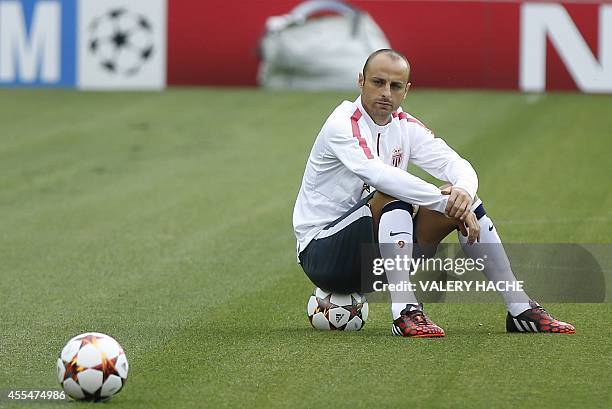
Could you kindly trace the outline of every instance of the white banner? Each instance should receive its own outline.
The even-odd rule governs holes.
[[[166,83],[166,33],[167,9],[166,0],[78,0],[77,55],[77,87],[81,89],[163,89]]]

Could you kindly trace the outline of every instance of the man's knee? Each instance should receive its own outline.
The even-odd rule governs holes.
[[[368,206],[369,206],[373,216],[376,219],[380,218],[384,208],[389,204],[394,202],[398,202],[399,199],[381,192],[376,191],[373,196],[368,202]]]
[[[377,206],[382,207],[386,204],[397,200],[399,200],[394,197],[386,194],[379,191],[375,191],[373,196],[372,197],[367,203],[371,206]]]
[[[414,209],[411,205],[394,197],[381,192],[376,191],[373,196],[368,202],[368,205],[372,214],[373,222],[374,234],[378,234],[378,228],[381,216],[386,211],[397,209],[401,209],[406,210],[409,214],[408,218],[414,214]]]

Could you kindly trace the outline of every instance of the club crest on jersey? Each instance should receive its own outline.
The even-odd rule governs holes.
[[[399,167],[403,157],[403,151],[401,147],[398,147],[392,150],[392,165],[395,167]]]

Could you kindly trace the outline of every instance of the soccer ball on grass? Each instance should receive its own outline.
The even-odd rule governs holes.
[[[110,399],[122,389],[126,381],[128,373],[128,362],[122,347],[110,336],[99,333],[92,332],[79,335],[69,340],[61,352],[57,362],[57,372],[58,380],[66,393],[75,400],[101,401]]]

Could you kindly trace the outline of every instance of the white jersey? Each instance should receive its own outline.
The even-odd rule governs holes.
[[[364,186],[369,186],[408,203],[425,207],[443,213],[447,204],[448,196],[442,195],[439,188],[407,172],[408,162],[413,163],[435,177],[464,189],[474,198],[478,185],[477,176],[471,165],[415,118],[399,109],[393,113],[392,121],[383,127],[378,125],[368,116],[359,98],[354,102],[345,101],[336,108],[324,124],[315,141],[308,160],[293,214],[293,222],[299,253],[318,235],[325,226],[341,216],[361,199]]]

